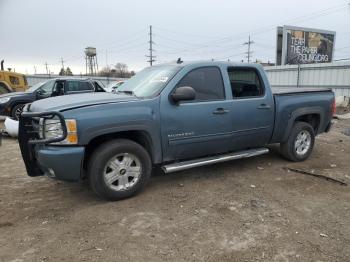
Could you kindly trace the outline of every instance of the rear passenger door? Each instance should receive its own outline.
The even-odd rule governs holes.
[[[253,67],[228,67],[227,71],[232,93],[232,99],[229,108],[230,121],[232,124],[232,131],[231,150],[235,150],[255,147],[264,145],[268,143],[272,134],[274,122],[274,103],[270,88],[265,86],[262,77],[257,69]]]

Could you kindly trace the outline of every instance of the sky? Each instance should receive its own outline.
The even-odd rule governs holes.
[[[83,0],[0,0],[0,59],[5,59],[5,67],[15,68],[16,72],[29,73],[46,73],[45,63],[47,62],[50,71],[57,74],[62,66],[60,60],[63,59],[65,67],[69,66],[75,74],[85,73],[84,49],[88,46],[96,47],[99,69],[119,63],[126,63],[130,70],[138,71],[148,66],[147,59],[149,44],[149,26],[152,25],[156,64],[173,61],[180,57],[185,61],[209,59],[239,61],[246,59],[247,46],[242,44],[247,41],[249,34],[254,42],[251,47],[253,60],[275,62],[276,27],[284,25],[298,26],[336,31],[335,52],[335,59],[350,58],[350,0],[296,0],[292,1],[272,0],[198,0],[194,1],[182,0],[171,1],[167,0],[130,1],[108,0],[89,1]]]

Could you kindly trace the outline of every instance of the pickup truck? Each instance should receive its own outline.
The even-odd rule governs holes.
[[[47,175],[60,180],[79,181],[86,178],[97,195],[108,200],[117,200],[129,197],[140,191],[146,184],[153,170],[161,169],[166,173],[178,171],[219,162],[255,156],[268,153],[267,145],[279,143],[284,157],[292,161],[303,161],[309,157],[313,149],[316,135],[329,131],[335,108],[334,95],[330,89],[283,89],[272,91],[263,69],[259,64],[215,62],[194,62],[190,63],[156,65],[143,70],[119,87],[117,93],[84,94],[40,100],[26,106],[20,118],[19,126],[19,142],[28,175],[33,176]]]
[[[43,99],[51,97],[58,96],[73,94],[85,93],[98,92],[106,92],[97,82],[90,79],[78,78],[57,78],[42,82],[32,86],[24,92],[13,92],[5,94],[0,95],[0,115],[10,116],[16,120],[18,120],[19,116],[22,111],[25,104],[33,102],[37,100]]]

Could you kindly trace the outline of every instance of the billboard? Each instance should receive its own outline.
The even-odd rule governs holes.
[[[298,64],[325,63],[332,62],[333,56],[335,37],[335,32],[322,30],[288,26],[286,26],[277,28],[277,42],[276,65],[281,65],[291,64],[289,65]]]

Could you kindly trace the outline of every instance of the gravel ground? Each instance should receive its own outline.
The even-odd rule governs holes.
[[[319,136],[313,153],[309,160],[302,163],[291,163],[278,156],[277,147],[272,146],[269,154],[249,159],[234,161],[172,174],[153,176],[147,188],[140,194],[133,198],[117,202],[104,202],[96,197],[85,183],[79,184],[60,182],[45,177],[33,178],[27,176],[21,159],[17,141],[12,139],[4,139],[0,151],[0,261],[207,261],[350,261],[350,138],[341,132],[350,127],[350,120],[338,121],[330,133]],[[345,186],[316,177],[286,171],[284,167],[296,168],[339,179],[349,184]]]

